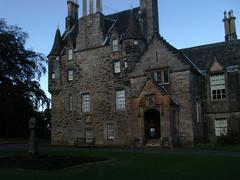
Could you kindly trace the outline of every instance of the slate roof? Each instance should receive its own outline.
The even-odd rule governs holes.
[[[229,66],[240,65],[240,40],[236,40],[236,41],[223,42],[219,43],[211,44],[195,47],[184,49],[179,50],[184,54],[201,70],[208,70],[216,57],[217,61],[225,68]]]
[[[139,9],[141,9],[138,7],[136,8],[135,8],[116,13],[104,16],[104,20],[105,24],[104,31],[107,34],[111,32],[114,29],[122,39],[127,39],[131,38],[138,39],[143,39],[143,34],[142,36],[141,30],[137,21]],[[76,23],[70,31],[65,31],[62,36],[62,37],[59,29],[57,29],[53,46],[51,51],[48,56],[61,54],[62,49],[66,43],[70,40],[74,47],[75,46],[78,30],[77,31],[78,27]]]
[[[108,32],[113,25],[114,30],[120,35],[123,35],[123,38],[128,39],[128,38],[141,39],[143,38],[140,27],[137,21],[138,17],[139,9],[140,9],[139,7],[132,9],[131,9],[117,13],[105,16],[105,31]],[[116,22],[110,22],[109,19],[111,19],[115,21]]]
[[[125,35],[124,33],[123,39],[144,39],[144,38],[141,31],[139,30],[141,29],[139,23],[137,21],[137,17],[133,10],[131,10],[130,13],[130,17],[129,17],[127,29],[125,31]]]
[[[55,37],[52,49],[48,56],[59,55],[60,55],[62,48],[62,41],[61,34],[59,29],[59,27],[56,31]]]

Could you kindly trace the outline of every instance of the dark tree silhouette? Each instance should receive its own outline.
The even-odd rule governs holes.
[[[40,87],[39,80],[42,75],[46,72],[46,65],[47,61],[45,56],[25,48],[25,44],[28,37],[27,33],[23,32],[22,29],[16,26],[9,26],[4,19],[0,19],[0,136],[20,136],[27,135],[28,129],[27,131],[28,122],[29,118],[34,115],[40,106],[48,106],[49,101],[44,92]]]

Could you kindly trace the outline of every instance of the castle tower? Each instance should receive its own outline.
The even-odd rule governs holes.
[[[142,25],[146,27],[141,29],[145,29],[143,33],[143,35],[144,33],[148,43],[152,38],[156,32],[159,33],[159,27],[158,10],[158,0],[140,0],[140,11],[143,15],[143,20]]]
[[[78,20],[78,10],[79,6],[77,0],[69,0],[67,1],[68,9],[68,16],[66,18],[66,30],[69,31]]]
[[[235,23],[236,17],[234,17],[233,12],[233,10],[229,11],[228,14],[225,10],[224,14],[224,19],[223,19],[225,30],[225,41],[228,41],[237,40],[236,26]]]

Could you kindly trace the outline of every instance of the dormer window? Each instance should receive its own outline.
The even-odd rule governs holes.
[[[211,75],[210,77],[210,81],[211,95],[211,99],[214,100],[219,100],[226,99],[226,91],[225,82],[225,78],[224,74],[218,74],[216,75]]]
[[[121,65],[120,61],[115,61],[114,64],[114,73],[116,74],[121,72]]]
[[[115,38],[112,42],[112,48],[113,52],[115,52],[119,51],[119,46],[117,38],[116,40]]]
[[[73,49],[69,49],[71,50],[68,50],[68,60],[70,60],[68,61],[73,60]]]

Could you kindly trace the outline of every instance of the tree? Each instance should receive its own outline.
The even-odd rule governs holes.
[[[0,136],[10,136],[27,135],[27,131],[28,121],[30,117],[35,115],[35,113],[40,106],[49,106],[49,100],[46,96],[44,92],[40,87],[39,80],[42,75],[46,73],[46,64],[47,60],[44,55],[25,48],[25,44],[28,37],[27,33],[23,32],[22,29],[16,26],[11,26],[7,25],[6,21],[0,18]]]

